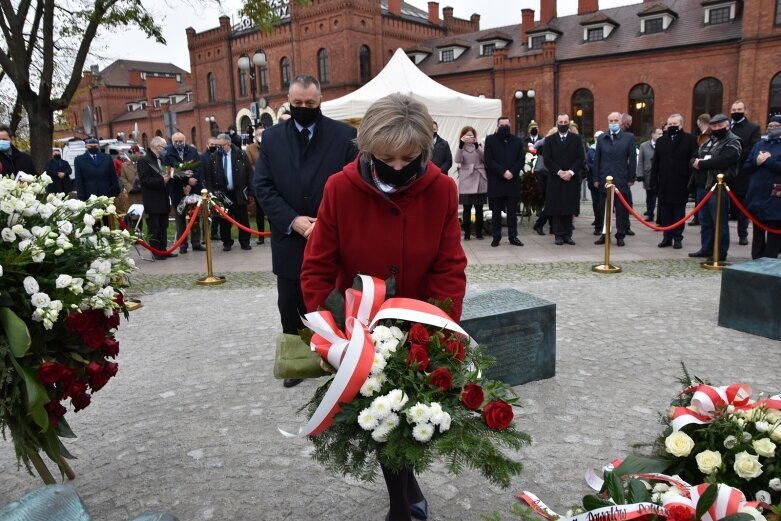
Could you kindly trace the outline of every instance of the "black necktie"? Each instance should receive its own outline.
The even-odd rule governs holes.
[[[566,138],[567,137],[561,136],[560,138],[562,143],[565,142]]]
[[[308,128],[303,128],[300,133],[302,138],[303,143],[305,148],[307,147],[310,140],[310,132]]]

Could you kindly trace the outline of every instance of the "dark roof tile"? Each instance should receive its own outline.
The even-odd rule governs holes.
[[[184,77],[188,72],[173,64],[169,63],[151,62],[131,60],[116,60],[99,73],[100,79],[104,84],[116,86],[130,85],[129,74],[130,71],[134,71],[152,73],[180,74],[184,82]]]

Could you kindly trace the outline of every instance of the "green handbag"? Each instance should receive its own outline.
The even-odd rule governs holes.
[[[336,372],[331,366],[316,353],[297,335],[279,334],[276,341],[276,349],[274,367],[274,377],[278,379],[290,379],[319,378]]]

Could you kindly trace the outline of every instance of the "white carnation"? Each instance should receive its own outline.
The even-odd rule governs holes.
[[[412,432],[414,439],[420,442],[428,442],[432,437],[434,433],[434,426],[430,424],[426,423],[419,423],[414,427]]]
[[[396,389],[387,394],[393,411],[398,412],[409,400],[408,396],[399,389]]]
[[[379,378],[376,376],[371,376],[366,379],[360,390],[361,396],[369,397],[380,391],[381,385]]]
[[[383,426],[379,426],[379,427],[372,431],[371,435],[374,440],[381,443],[387,441],[387,437],[391,431]]]
[[[381,353],[375,353],[374,360],[371,369],[371,374],[377,374],[382,372],[386,365],[386,361]]]
[[[38,292],[31,295],[31,302],[35,308],[45,308],[49,306],[51,302],[50,297],[46,293]]]
[[[374,328],[371,334],[372,337],[375,342],[381,342],[385,340],[390,339],[391,337],[390,329],[385,326],[379,325]]]
[[[69,286],[73,283],[73,277],[69,275],[65,274],[60,274],[57,278],[55,282],[55,287],[59,289],[65,288]]]
[[[450,428],[452,419],[448,412],[443,412],[443,415],[439,423],[439,431],[443,433],[448,431]]]
[[[429,407],[422,403],[418,403],[413,406],[407,411],[407,416],[410,421],[417,424],[429,422],[428,421],[430,418],[430,414]]]
[[[389,431],[391,431],[395,428],[400,424],[400,417],[396,414],[390,414],[384,418],[381,422],[381,426]]]
[[[30,295],[39,292],[39,286],[36,280],[31,276],[27,276],[23,281],[23,285],[26,292]]]
[[[429,407],[430,421],[435,425],[439,425],[445,413],[444,412],[440,404],[436,402],[432,402]]]
[[[372,403],[370,408],[374,416],[381,420],[388,416],[392,412],[390,401],[386,396],[382,396],[375,399]]]
[[[358,417],[358,423],[361,428],[365,430],[372,430],[376,428],[379,424],[379,420],[374,414],[370,408],[362,410]]]
[[[400,340],[404,338],[404,332],[399,328],[395,326],[393,326],[389,328],[391,334],[395,339]]]

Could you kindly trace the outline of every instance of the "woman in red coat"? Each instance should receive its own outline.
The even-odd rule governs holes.
[[[301,284],[306,307],[311,311],[324,304],[332,289],[343,292],[351,286],[355,276],[361,274],[386,279],[393,275],[396,281],[396,296],[420,299],[453,299],[452,318],[459,321],[466,287],[466,257],[461,246],[456,183],[430,161],[433,121],[424,105],[405,95],[394,94],[376,101],[366,113],[359,128],[357,142],[360,153],[357,159],[327,181],[314,229],[306,246],[301,274]],[[427,518],[427,504],[411,471],[392,472],[382,467],[390,499],[389,521]]]

